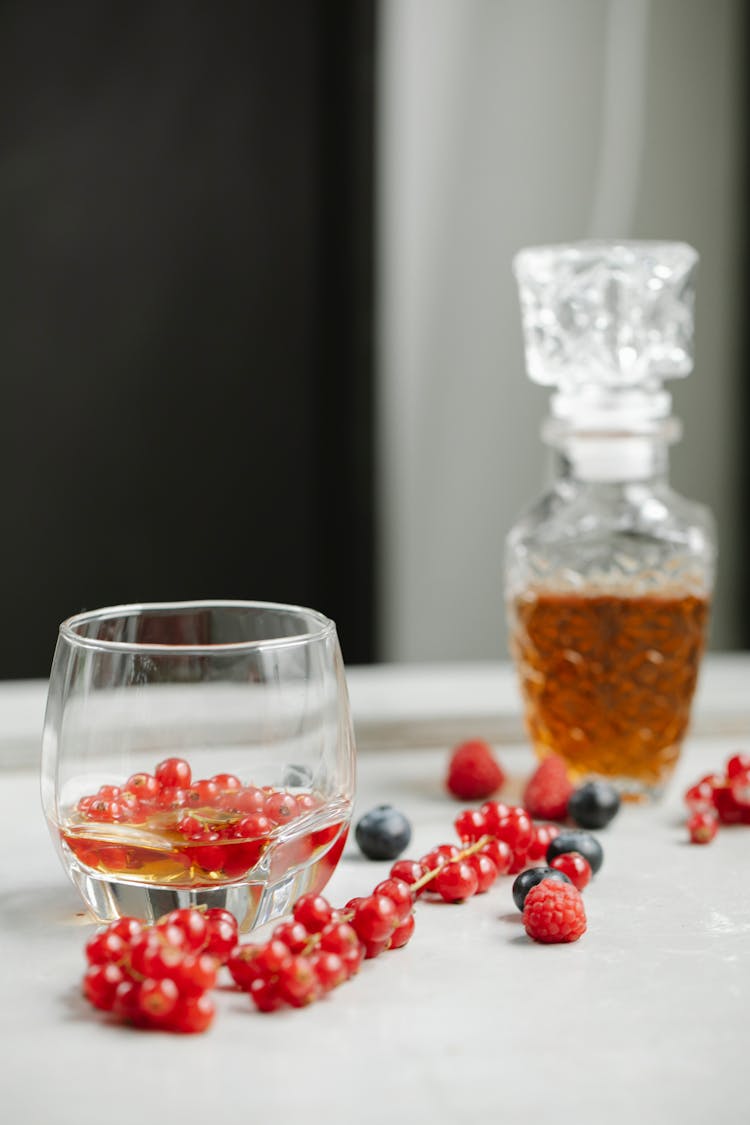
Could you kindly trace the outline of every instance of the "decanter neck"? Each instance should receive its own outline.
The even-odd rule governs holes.
[[[557,479],[589,484],[613,485],[637,482],[667,483],[669,466],[668,446],[676,437],[665,433],[662,426],[661,432],[649,434],[612,431],[608,433],[571,431],[555,435],[553,440],[547,432],[544,439],[555,448],[557,459]]]

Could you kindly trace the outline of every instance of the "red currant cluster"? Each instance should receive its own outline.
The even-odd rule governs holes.
[[[92,938],[85,947],[89,966],[83,980],[83,993],[92,1005],[136,1026],[188,1033],[206,1031],[214,1018],[214,1005],[208,993],[215,985],[219,966],[226,962],[238,939],[238,924],[232,913],[215,908],[207,910],[176,909],[150,927],[135,918],[125,917],[111,924]]]
[[[96,794],[82,797],[61,833],[64,843],[83,865],[101,871],[127,871],[130,877],[150,880],[155,876],[183,886],[235,881],[257,865],[273,842],[277,843],[273,862],[277,870],[295,866],[327,852],[326,865],[330,872],[339,858],[347,835],[342,821],[303,832],[304,819],[322,806],[321,795],[309,790],[291,791],[242,783],[235,775],[224,773],[194,782],[190,765],[185,759],[171,758],[158,764],[153,774],[143,772],[132,775],[122,786],[102,785]],[[296,831],[280,842],[280,830],[297,819]],[[142,846],[136,830],[141,826],[149,831],[149,846]],[[120,830],[123,825],[130,830],[123,834]],[[157,837],[162,847],[153,847]]]
[[[399,859],[391,868],[391,875],[410,884],[418,895],[429,892],[449,902],[462,902],[476,894],[486,893],[500,875],[515,874],[545,861],[551,842],[560,835],[561,829],[556,824],[535,823],[523,807],[507,805],[499,801],[487,801],[479,807],[465,810],[455,818],[454,826],[464,850],[452,843],[441,844],[416,861]],[[592,869],[587,859],[577,851],[565,851],[550,861],[550,867],[564,873],[580,892],[591,879]]]
[[[90,941],[86,949],[90,966],[84,981],[84,993],[92,1004],[136,1025],[179,1031],[203,1031],[211,1024],[214,1008],[206,992],[215,985],[218,967],[225,963],[236,985],[248,993],[259,1011],[272,1012],[284,1006],[304,1007],[355,975],[364,960],[404,946],[414,933],[414,902],[425,893],[455,904],[487,891],[501,874],[520,873],[512,891],[530,937],[539,942],[575,941],[587,928],[580,892],[601,864],[601,847],[587,832],[565,832],[555,825],[535,823],[524,808],[491,800],[460,813],[453,822],[460,842],[440,844],[417,860],[399,859],[392,865],[389,877],[376,885],[371,895],[350,899],[341,910],[334,909],[326,899],[313,891],[296,901],[291,918],[278,924],[266,942],[238,944],[236,921],[223,910],[175,910],[150,928],[130,918],[114,923]]]
[[[278,925],[266,943],[238,945],[229,958],[228,968],[236,984],[249,994],[259,1011],[270,1012],[284,1006],[303,1007],[313,1002],[356,974],[363,960],[374,958],[384,951],[402,948],[414,933],[413,894],[408,885],[400,879],[390,878],[378,884],[370,896],[351,899],[341,911],[336,910],[321,895],[305,894],[294,905],[292,918]]]
[[[689,811],[687,826],[691,842],[699,844],[709,843],[715,838],[720,824],[750,824],[750,755],[738,751],[727,760],[724,774],[711,774],[704,777],[685,792],[684,799]]]
[[[121,785],[104,785],[94,794],[84,796],[77,802],[76,811],[84,820],[105,823],[143,824],[156,815],[166,813],[178,814],[167,819],[185,839],[200,842],[211,842],[213,833],[230,821],[235,837],[241,827],[245,838],[267,836],[272,829],[318,807],[321,801],[310,793],[293,794],[285,790],[243,784],[234,774],[222,773],[207,779],[193,780],[190,764],[185,759],[169,758],[158,764],[153,773],[143,772],[134,774]]]

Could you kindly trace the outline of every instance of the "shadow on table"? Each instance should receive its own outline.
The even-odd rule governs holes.
[[[29,931],[31,927],[42,926],[78,926],[91,925],[94,920],[84,907],[72,888],[61,885],[55,886],[36,886],[0,893],[0,928],[9,931]]]

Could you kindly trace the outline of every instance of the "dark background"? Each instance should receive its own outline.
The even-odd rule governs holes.
[[[374,0],[199,3],[180,0],[108,5],[76,0],[66,4],[0,3],[0,470],[6,643],[0,646],[0,679],[47,675],[60,619],[83,609],[127,601],[219,597],[290,601],[314,606],[336,619],[347,663],[367,662],[375,655],[371,404],[372,388],[372,181]]]

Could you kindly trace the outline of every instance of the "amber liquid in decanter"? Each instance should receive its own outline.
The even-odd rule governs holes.
[[[689,592],[623,595],[618,593],[529,591],[515,599],[510,611],[513,624],[511,646],[518,670],[528,732],[539,757],[556,753],[564,758],[574,779],[594,775],[617,779],[623,775],[647,789],[660,788],[672,772],[688,726],[709,617],[709,598]]]

